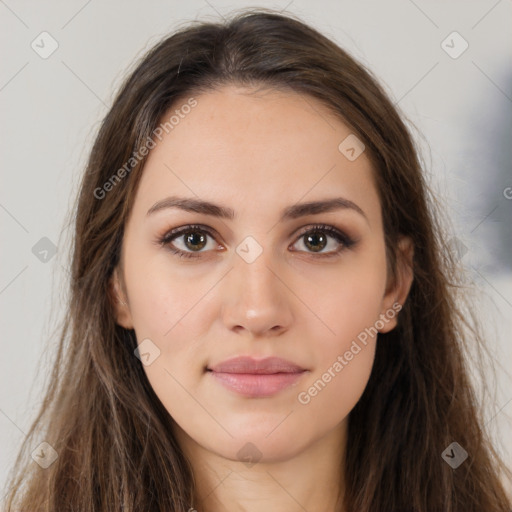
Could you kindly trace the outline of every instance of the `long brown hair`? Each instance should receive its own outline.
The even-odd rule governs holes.
[[[344,463],[346,511],[366,512],[509,512],[511,507],[500,479],[502,472],[510,474],[485,434],[483,418],[470,376],[465,344],[474,340],[483,354],[482,336],[456,297],[460,284],[413,140],[400,114],[370,72],[330,40],[296,18],[261,9],[237,13],[224,23],[195,22],[162,40],[143,57],[121,87],[96,137],[80,188],[76,213],[69,304],[46,397],[18,456],[7,499],[7,511],[187,511],[193,502],[194,484],[191,468],[171,432],[172,419],[150,386],[140,361],[134,356],[135,332],[116,325],[110,286],[111,275],[119,260],[124,227],[146,159],[133,157],[152,138],[165,113],[184,99],[228,84],[271,87],[298,92],[320,100],[358,135],[371,159],[382,208],[388,264],[393,273],[399,235],[411,236],[414,244],[414,281],[396,329],[378,338],[375,362],[367,387],[349,417],[347,455]],[[42,470],[28,455],[41,440],[48,442],[59,455],[53,464]],[[441,455],[454,440],[468,453],[468,458],[454,470]]]

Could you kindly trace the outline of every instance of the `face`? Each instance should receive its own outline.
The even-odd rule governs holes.
[[[176,435],[182,444],[197,446],[232,460],[255,457],[265,462],[288,459],[330,436],[343,436],[348,414],[364,392],[374,360],[376,332],[387,332],[395,327],[397,314],[410,286],[410,276],[403,272],[396,282],[390,283],[386,274],[384,235],[377,191],[372,178],[372,167],[364,150],[361,154],[350,129],[315,99],[290,92],[267,91],[263,94],[231,86],[194,97],[198,104],[179,119],[150,152],[125,229],[120,265],[112,279],[114,291],[126,304],[116,303],[118,324],[135,330],[147,376],[156,394],[176,422]]]

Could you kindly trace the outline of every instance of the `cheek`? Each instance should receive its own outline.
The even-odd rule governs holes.
[[[203,371],[204,350],[200,348],[212,316],[210,305],[214,294],[208,291],[213,289],[218,278],[217,276],[202,277],[192,276],[190,272],[176,272],[177,265],[169,264],[169,255],[159,255],[151,258],[140,255],[138,259],[132,251],[130,260],[126,260],[127,287],[133,323],[138,344],[149,338],[154,345],[154,353],[158,354],[150,364],[145,365],[144,369],[153,388],[168,410],[172,411],[176,404],[186,404],[190,402],[190,397],[185,390],[193,390]]]
[[[371,341],[365,345],[356,341],[348,346],[346,351],[337,354],[333,354],[324,367],[318,370],[300,391],[297,396],[297,412],[304,417],[303,428],[310,428],[313,432],[317,425],[326,432],[334,428],[342,421],[346,419],[359,400],[365,389],[371,373],[375,354],[375,342]]]
[[[196,329],[200,331],[201,324],[196,317],[204,302],[208,300],[207,293],[214,283],[211,279],[200,279],[186,271],[179,272],[175,263],[170,262],[171,256],[163,252],[159,255],[151,257],[132,258],[126,266],[129,283],[128,289],[133,323],[139,339],[147,337],[160,341],[164,350],[170,339],[182,339],[176,334],[183,330],[183,325],[187,326],[186,337],[193,337]]]
[[[307,415],[321,414],[329,424],[334,424],[349,413],[361,396],[367,384],[374,361],[377,326],[380,316],[386,277],[385,259],[376,250],[370,258],[354,259],[354,264],[335,274],[323,282],[324,289],[316,288],[314,300],[318,314],[329,328],[331,334],[316,336],[315,369],[297,397],[299,403],[308,410]],[[314,335],[310,331],[310,338],[315,339]]]
[[[329,328],[332,335],[325,337],[323,354],[332,358],[333,354],[348,350],[351,342],[367,329],[373,327],[380,316],[385,286],[386,276],[385,259],[378,257],[362,258],[324,280],[322,287],[316,287],[312,301],[318,314]]]
[[[204,297],[206,289],[197,280],[192,282],[175,279],[171,276],[165,277],[166,269],[153,264],[136,286],[132,281],[133,300],[131,302],[133,313],[133,322],[138,343],[149,338],[157,348],[158,356],[149,364],[143,367],[151,386],[166,409],[178,422],[185,417],[187,422],[203,413],[191,396],[195,395],[195,389],[203,371],[201,346],[207,322],[204,312],[208,297]]]

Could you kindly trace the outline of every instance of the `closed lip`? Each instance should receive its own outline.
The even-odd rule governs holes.
[[[242,374],[267,375],[281,373],[301,373],[307,370],[292,362],[282,358],[276,357],[268,357],[261,359],[256,359],[250,356],[242,356],[229,359],[215,365],[207,367],[207,370],[217,373]]]
[[[242,396],[250,398],[259,398],[270,397],[292,386],[296,385],[301,378],[308,370],[290,361],[276,357],[270,357],[258,359],[248,356],[242,356],[233,358],[207,368],[208,373],[218,382],[230,391]]]

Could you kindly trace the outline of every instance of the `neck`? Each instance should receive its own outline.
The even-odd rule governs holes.
[[[253,465],[247,462],[227,459],[200,446],[182,432],[180,441],[192,466],[196,485],[195,500],[191,507],[199,512],[224,512],[225,510],[245,512],[265,512],[271,511],[303,512],[307,510],[320,510],[324,512],[343,512],[342,503],[344,491],[343,486],[343,464],[346,441],[346,423],[344,423],[302,451],[284,460],[270,461],[263,458]]]

